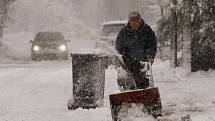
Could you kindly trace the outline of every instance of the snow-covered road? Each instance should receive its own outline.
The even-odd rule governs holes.
[[[0,79],[1,77],[0,86],[0,121],[38,121],[38,120],[42,121],[55,120],[65,120],[68,118],[62,115],[67,111],[66,103],[71,93],[71,89],[72,85],[71,81],[70,68],[70,64],[67,62],[40,62],[38,63],[24,64],[20,64],[0,65]]]
[[[95,109],[88,110],[78,109],[74,111],[67,110],[67,102],[72,93],[71,65],[70,61],[44,61],[40,62],[31,62],[24,64],[0,64],[0,121],[111,121],[111,116],[109,107],[108,94],[113,93],[117,88],[115,80],[116,78],[116,73],[114,69],[109,68],[106,73],[105,103],[104,107]],[[215,71],[211,70],[209,73],[203,72],[187,73],[184,69],[180,68],[173,70],[169,68],[169,62],[158,62],[153,65],[155,83],[159,88],[164,111],[166,113],[168,120],[176,121],[181,119],[179,117],[190,114],[192,121],[215,121]],[[131,117],[126,121],[155,121],[150,116],[144,115],[138,115],[137,118]]]
[[[105,107],[100,109],[92,110],[86,110],[78,109],[74,111],[67,110],[67,103],[72,94],[71,63],[68,61],[56,61],[52,62],[48,61],[47,62],[31,62],[27,64],[1,64],[0,67],[0,121],[87,121],[111,121],[111,116],[109,108],[109,104],[107,98],[108,95],[106,95],[106,100]],[[107,87],[106,94],[107,94],[109,89]],[[116,86],[116,84],[109,83]],[[112,86],[111,90],[115,88]],[[113,78],[113,75],[110,77]]]

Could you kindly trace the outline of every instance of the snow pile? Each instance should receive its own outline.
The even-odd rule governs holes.
[[[16,61],[17,63],[19,59],[20,61],[20,58],[16,56],[15,52],[13,50],[9,45],[8,47],[8,44],[4,42],[5,41],[1,39],[0,42],[0,61],[1,65],[3,63],[12,63]]]
[[[211,121],[210,118],[214,120],[215,117],[211,115],[214,115],[214,102],[215,96],[214,91],[214,87],[213,85],[215,84],[214,79],[215,71],[213,70],[209,70],[208,72],[200,71],[193,73],[192,73],[188,70],[184,68],[170,68],[170,62],[167,61],[163,62],[158,62],[158,61],[153,65],[154,75],[155,85],[159,87],[161,98],[162,103],[163,107],[164,115],[166,115],[168,119],[175,118],[174,120],[178,120],[182,117],[185,117],[189,115],[193,121],[202,121],[202,119],[206,120],[207,117]],[[200,115],[204,118],[199,119]],[[206,116],[209,115],[211,116]]]
[[[25,63],[31,60],[30,58],[31,52],[31,45],[30,40],[32,40],[33,36],[33,34],[29,32],[21,32],[19,33],[15,33],[17,34],[12,33],[8,34],[10,33],[5,34],[4,37],[3,42],[6,47],[7,45],[6,50],[4,47],[5,52],[7,56],[2,60],[2,63]]]
[[[0,57],[2,58],[7,57],[7,52],[9,51],[8,46],[4,43],[1,42],[4,40],[0,39]]]
[[[131,107],[125,104],[124,104],[121,110],[120,109],[119,118],[120,119],[123,121],[155,121],[155,119],[151,118],[153,117],[149,115],[145,112],[147,112],[143,105],[139,104],[140,105],[132,104]],[[146,113],[143,113],[144,112]]]
[[[80,48],[82,49],[77,49],[73,51],[73,53],[84,54],[96,54],[94,55],[104,54],[105,52],[103,50],[99,49],[94,49]]]
[[[168,61],[161,62],[160,60],[156,60],[153,66],[153,69],[155,80],[161,82],[177,82],[184,81],[187,79],[185,78],[187,73],[189,73],[189,70],[187,70],[184,68],[172,68],[170,65],[172,64]]]

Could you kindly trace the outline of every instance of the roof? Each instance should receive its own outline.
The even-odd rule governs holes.
[[[113,21],[107,21],[102,24],[103,25],[107,25],[120,24],[127,24],[128,20],[117,20]]]
[[[61,32],[49,31],[45,31],[43,32],[38,32],[35,37],[36,40],[42,40],[47,39],[45,40],[58,39],[62,39],[63,41],[64,37]]]

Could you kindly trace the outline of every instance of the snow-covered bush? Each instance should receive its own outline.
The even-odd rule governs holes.
[[[9,46],[5,43],[4,42],[1,38],[0,41],[0,63],[6,63],[10,61],[8,60],[18,59],[13,56],[11,48],[9,48]]]
[[[158,38],[160,42],[170,41],[171,52],[174,52],[175,48],[175,37],[177,37],[177,51],[182,53],[182,58],[178,65],[184,66],[191,65],[191,71],[203,70],[207,71],[210,68],[215,69],[215,51],[214,47],[215,39],[215,1],[207,0],[170,0],[170,4],[167,7],[167,11],[162,19],[160,20],[158,30]],[[173,54],[169,56],[171,56],[172,60],[174,59]]]

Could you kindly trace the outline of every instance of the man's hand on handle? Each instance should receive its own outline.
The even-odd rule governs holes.
[[[154,61],[154,58],[150,56],[147,57],[147,62],[151,63],[151,65]]]

